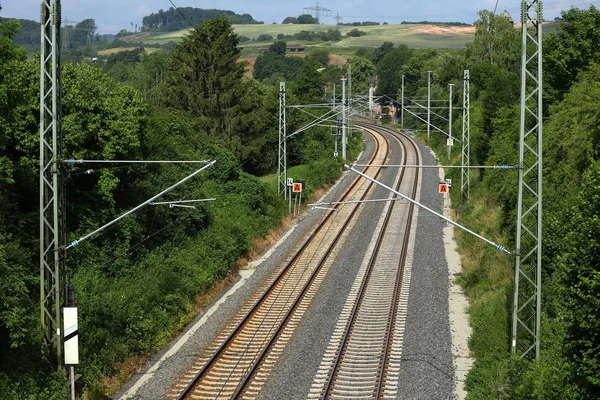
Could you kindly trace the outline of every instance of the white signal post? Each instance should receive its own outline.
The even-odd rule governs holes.
[[[78,343],[78,311],[77,307],[63,307],[63,321],[64,325],[63,330],[64,334],[63,338],[64,346],[64,364],[70,366],[71,394],[71,398],[75,400],[75,390],[74,365],[79,364]]]

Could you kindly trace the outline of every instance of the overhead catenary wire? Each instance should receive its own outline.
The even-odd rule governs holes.
[[[173,2],[174,1],[170,0],[169,1],[173,6],[186,21],[190,26],[193,30],[194,26],[187,18],[179,9]]]
[[[213,160],[213,161],[189,175],[183,179],[149,199],[137,206],[133,209],[125,213],[92,232],[84,236],[77,240],[75,240],[64,249],[67,250],[78,245],[82,242],[86,240],[109,227],[129,215],[137,211],[155,200],[165,194],[171,191],[180,185],[184,183],[207,168],[215,164],[217,160]]]

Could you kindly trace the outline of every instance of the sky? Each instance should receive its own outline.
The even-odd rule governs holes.
[[[520,20],[520,0],[430,0],[426,1],[402,0],[397,2],[365,0],[320,0],[319,6],[331,10],[333,16],[338,15],[343,18],[342,22],[369,21],[387,22],[391,24],[407,21],[436,21],[473,23],[477,18],[477,12],[482,9],[494,10],[497,1],[497,13],[507,9],[515,20]],[[95,19],[99,34],[116,33],[123,29],[131,29],[131,23],[141,25],[143,17],[161,9],[166,10],[173,6],[169,0],[61,0],[63,20],[79,22],[89,18]],[[177,7],[192,7],[208,9],[222,9],[231,10],[239,14],[248,13],[258,20],[270,24],[274,22],[281,23],[286,16],[297,16],[303,13],[304,8],[317,6],[317,0],[230,0],[226,2],[220,2],[201,0],[172,0]],[[0,16],[39,21],[41,0],[0,0],[1,7]],[[550,20],[560,15],[560,11],[568,9],[572,6],[587,9],[591,3],[600,9],[600,0],[544,0],[544,19]],[[321,17],[321,22],[327,24],[334,23],[333,17]]]

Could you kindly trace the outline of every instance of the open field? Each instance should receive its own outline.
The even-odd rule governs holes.
[[[343,38],[340,42],[334,43],[303,42],[293,41],[294,44],[315,45],[326,45],[332,48],[363,47],[378,47],[384,42],[391,42],[396,45],[405,44],[411,48],[464,48],[468,42],[473,40],[475,28],[470,26],[462,26],[458,27],[452,26],[411,24],[401,24],[397,25],[381,25],[357,27],[351,26],[338,26]],[[334,25],[269,24],[271,25],[234,25],[234,29],[238,35],[255,39],[262,33],[276,38],[278,34],[292,35],[303,30],[315,31],[319,30],[324,31],[337,28]],[[182,36],[186,34],[189,30],[183,30],[144,38],[144,42],[150,44],[163,44],[172,41],[179,41]],[[367,33],[365,37],[346,37],[346,33],[356,28]],[[254,42],[243,46],[268,46],[269,43],[258,43]]]
[[[99,56],[105,56],[118,53],[124,51],[131,51],[136,49],[136,47],[116,47],[118,48],[113,48],[96,51]],[[146,47],[144,49],[146,53],[150,54],[154,52],[159,50],[158,48]]]

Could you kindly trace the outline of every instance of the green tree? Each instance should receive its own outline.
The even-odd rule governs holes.
[[[82,46],[90,45],[92,42],[95,33],[97,29],[94,19],[86,19],[79,23],[76,24],[71,34],[72,36],[72,42],[71,48]]]
[[[296,17],[286,17],[282,22],[282,24],[297,24],[298,22],[298,18]]]
[[[373,61],[374,57],[374,50],[373,48],[365,47],[359,47],[354,53],[355,56],[364,58],[370,61]]]
[[[518,71],[520,66],[520,31],[515,29],[509,21],[502,16],[493,14],[490,10],[482,10],[478,12],[479,18],[474,24],[476,28],[475,38],[472,43],[467,44],[467,58],[471,63],[475,63],[484,61],[510,71]]]
[[[230,122],[238,111],[241,87],[240,83],[244,73],[245,64],[237,62],[241,51],[237,46],[238,39],[228,18],[218,16],[197,26],[176,47],[166,80],[165,98],[168,105],[187,112],[199,121],[198,128],[226,144],[230,142],[237,132]]]
[[[295,92],[298,97],[307,102],[320,99],[323,97],[324,80],[322,75],[318,72],[319,66],[315,60],[310,59],[304,63],[300,69],[296,84],[296,88]]]
[[[573,365],[575,380],[587,393],[587,398],[594,398],[600,391],[600,317],[598,313],[600,306],[600,164],[594,161],[585,177],[581,191],[571,211],[570,229],[564,239],[564,253],[559,256],[559,272],[564,303],[562,317],[566,319],[568,336],[566,346],[566,353]]]
[[[562,12],[560,22],[556,31],[548,34],[544,39],[544,60],[545,80],[549,85],[548,97],[554,102],[560,101],[580,74],[592,62],[600,63],[600,11],[591,4],[589,10],[582,10],[574,8]]]
[[[346,36],[351,37],[359,37],[367,35],[365,34],[367,33],[356,28],[355,28],[350,31],[346,33]]]
[[[394,48],[394,44],[390,42],[384,42],[381,46],[377,47],[374,51],[372,60],[373,64],[377,66],[384,56]]]
[[[271,52],[283,57],[285,56],[287,48],[287,43],[284,41],[276,41],[269,47],[268,52]]]
[[[299,24],[318,24],[319,22],[319,20],[309,14],[303,14],[299,16],[298,15],[297,22]]]
[[[395,95],[401,85],[401,74],[400,72],[403,65],[408,62],[413,52],[405,45],[400,45],[400,46],[386,53],[377,65],[378,86],[377,91],[378,94],[390,94]]]
[[[593,64],[588,71],[583,72],[567,94],[562,102],[551,108],[551,116],[548,121],[544,133],[544,163],[546,167],[544,173],[549,189],[546,194],[550,196],[550,203],[564,209],[563,200],[570,201],[572,194],[577,192],[583,181],[583,175],[593,159],[600,160],[600,115],[598,111],[598,102],[600,102],[600,64]],[[568,125],[568,134],[564,131]]]
[[[312,49],[310,53],[310,58],[315,60],[321,67],[325,67],[329,64],[330,54],[329,50],[325,48],[319,48]]]
[[[352,88],[353,92],[363,94],[367,94],[369,89],[370,83],[376,73],[375,66],[371,62],[364,58],[360,57],[353,57],[349,63],[351,67],[352,75]]]

